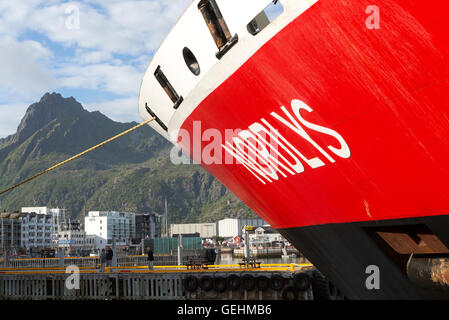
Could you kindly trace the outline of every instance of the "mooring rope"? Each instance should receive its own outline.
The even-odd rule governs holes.
[[[29,178],[18,183],[11,187],[0,192],[0,196],[1,195],[10,191],[18,187],[35,179],[40,176],[66,164],[92,151],[103,146],[104,145],[115,140],[120,137],[137,129],[147,124],[156,119],[156,116],[139,124],[134,127],[127,130],[109,139],[74,156],[47,169]]]

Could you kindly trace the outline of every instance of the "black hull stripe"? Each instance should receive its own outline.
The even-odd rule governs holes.
[[[410,282],[403,267],[391,256],[391,252],[395,253],[386,243],[380,243],[367,229],[378,227],[407,225],[416,224],[425,224],[449,249],[449,216],[433,216],[408,219],[336,224],[282,229],[278,231],[290,241],[324,274],[350,299],[449,299],[449,292],[427,289]],[[367,289],[365,283],[370,274],[365,273],[366,268],[371,265],[379,266],[380,276],[380,289]]]

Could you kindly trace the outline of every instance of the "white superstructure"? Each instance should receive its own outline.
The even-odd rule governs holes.
[[[276,1],[276,6],[282,9],[274,9],[282,12],[278,19],[271,21],[267,16],[270,9],[273,4],[273,0],[253,0],[249,1],[231,0],[194,0],[181,16],[154,56],[143,78],[139,98],[139,114],[145,121],[157,115],[158,120],[148,124],[165,137],[175,143],[177,139],[177,132],[181,125],[187,117],[199,104],[206,97],[256,52],[261,47],[287,24],[318,0],[309,0],[301,2],[289,0]],[[218,9],[220,18],[207,23],[201,8],[210,5]],[[226,24],[227,39],[218,39],[215,32],[210,31],[214,24],[218,28]],[[260,29],[256,36],[250,30],[250,25],[256,21]],[[160,70],[164,76],[155,76]],[[223,45],[219,44],[221,40],[227,43]]]

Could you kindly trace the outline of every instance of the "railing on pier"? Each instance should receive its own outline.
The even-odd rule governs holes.
[[[284,254],[281,248],[251,248],[251,256],[259,258],[265,258],[263,257],[269,258],[280,257]],[[246,249],[234,249],[233,252],[234,257],[244,257],[246,253]],[[295,254],[299,257],[302,257],[301,256],[300,252],[296,249],[292,248],[287,248],[286,251],[287,255]]]
[[[61,262],[59,258],[14,258],[8,260],[6,265],[3,264],[3,259],[1,259],[0,267],[15,268],[13,269],[24,268],[53,268],[62,267]],[[98,267],[100,263],[99,256],[93,256],[91,257],[64,257],[64,267],[71,265],[75,265],[79,267]],[[146,266],[148,262],[146,255],[131,255],[127,256],[119,255],[117,258],[117,266]],[[154,266],[177,265],[178,263],[178,258],[176,255],[162,254],[155,254]],[[186,251],[184,254],[184,259],[193,258],[191,257],[197,258],[201,255],[198,251]]]

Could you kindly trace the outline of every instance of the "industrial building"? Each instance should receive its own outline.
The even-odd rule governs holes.
[[[179,235],[188,236],[197,236],[203,238],[211,238],[217,235],[217,223],[198,223],[196,224],[170,224],[170,237],[175,237]]]
[[[253,219],[240,219],[226,218],[228,219],[223,219],[218,222],[218,235],[223,238],[233,238],[237,236],[240,237],[242,236],[242,230],[245,225],[257,227],[261,227],[268,224],[265,221],[259,218]]]
[[[192,236],[198,236],[204,239],[211,238],[218,236],[224,238],[242,237],[242,228],[246,225],[257,227],[261,227],[268,224],[260,218],[252,219],[242,219],[228,218],[219,221],[216,223],[207,223],[185,224],[170,224],[170,237],[176,237],[177,235]]]

